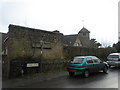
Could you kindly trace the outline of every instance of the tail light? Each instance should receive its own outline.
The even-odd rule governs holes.
[[[84,68],[84,66],[80,66],[77,68]]]

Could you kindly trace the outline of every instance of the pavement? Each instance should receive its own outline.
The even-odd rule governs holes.
[[[19,87],[19,88],[27,85],[31,85],[33,83],[41,82],[45,80],[50,80],[54,78],[57,78],[62,76],[67,75],[67,71],[59,71],[61,72],[47,73],[39,73],[31,75],[27,75],[19,77],[20,78],[16,78],[10,79],[2,80],[2,88],[15,88]]]

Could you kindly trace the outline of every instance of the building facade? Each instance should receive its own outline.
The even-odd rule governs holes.
[[[6,77],[7,77],[11,76],[9,75],[11,71],[10,68],[12,67],[10,66],[12,61],[22,58],[25,59],[32,59],[30,58],[38,59],[40,60],[41,58],[45,60],[46,59],[63,59],[63,52],[62,50],[63,46],[61,42],[63,34],[60,33],[55,31],[56,32],[50,32],[48,31],[35,29],[21,26],[13,25],[9,25],[9,30],[7,34],[3,34],[2,46],[3,48],[2,52],[3,62],[3,68],[4,68],[3,72],[5,73]],[[22,59],[21,60],[22,62]]]
[[[50,58],[63,58],[62,51],[62,46],[61,39],[63,35],[61,33],[51,32],[43,30],[39,30],[31,28],[18,26],[14,25],[9,25],[9,31],[6,36],[6,38],[4,38],[4,44],[5,42],[4,49],[5,47],[4,54],[7,54],[7,58],[8,56],[9,60],[14,59],[18,57],[30,57],[39,58],[41,55],[41,50],[42,52],[42,56],[47,59]]]
[[[69,35],[65,35],[63,41],[64,45],[67,46],[76,46],[85,47],[89,47],[90,43],[90,34],[89,36],[90,31],[89,31],[84,27],[77,33],[79,34]]]
[[[84,27],[77,33],[79,34],[69,35],[64,35],[58,31],[49,31],[37,29],[26,27],[15,25],[11,25],[10,23],[8,33],[5,34],[4,32],[2,35],[2,50],[3,66],[5,75],[9,76],[11,64],[11,61],[17,60],[23,58],[28,59],[33,58],[33,60],[36,59],[41,59],[41,58],[45,60],[46,59],[63,59],[65,58],[64,54],[64,50],[63,47],[65,46],[82,47],[92,47],[94,46],[91,40],[90,39],[90,31],[89,31]],[[20,67],[22,67],[21,65]]]
[[[42,53],[42,57],[46,59],[64,58],[63,51],[63,47],[65,46],[69,46],[86,47],[96,47],[92,44],[94,44],[93,40],[90,40],[90,31],[89,31],[84,27],[77,33],[79,34],[69,35],[64,35],[58,31],[57,30],[52,32],[44,30],[37,29],[25,27],[16,25],[11,25],[10,23],[9,28],[9,30],[7,34],[4,33],[3,36],[3,41],[2,39],[3,45],[3,55],[7,55],[5,56],[10,60],[20,57],[26,57],[39,58],[41,55]]]

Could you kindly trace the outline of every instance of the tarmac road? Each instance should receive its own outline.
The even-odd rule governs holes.
[[[120,70],[120,69],[116,68],[112,68],[108,70],[110,71],[108,72],[110,73],[106,74],[102,72],[95,73],[91,75],[91,76],[87,78],[83,78],[82,76],[78,75],[73,77],[69,77],[68,74],[68,73],[63,76],[48,80],[45,80],[41,82],[38,82],[23,86],[17,86],[21,88],[21,87],[24,88],[118,88],[119,83],[117,82],[119,82],[118,78],[119,74],[118,73]]]

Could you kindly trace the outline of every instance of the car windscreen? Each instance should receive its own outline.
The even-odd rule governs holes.
[[[71,63],[78,64],[82,64],[82,62],[84,58],[73,58],[71,61]]]
[[[117,55],[109,55],[108,58],[119,58],[119,56]]]

